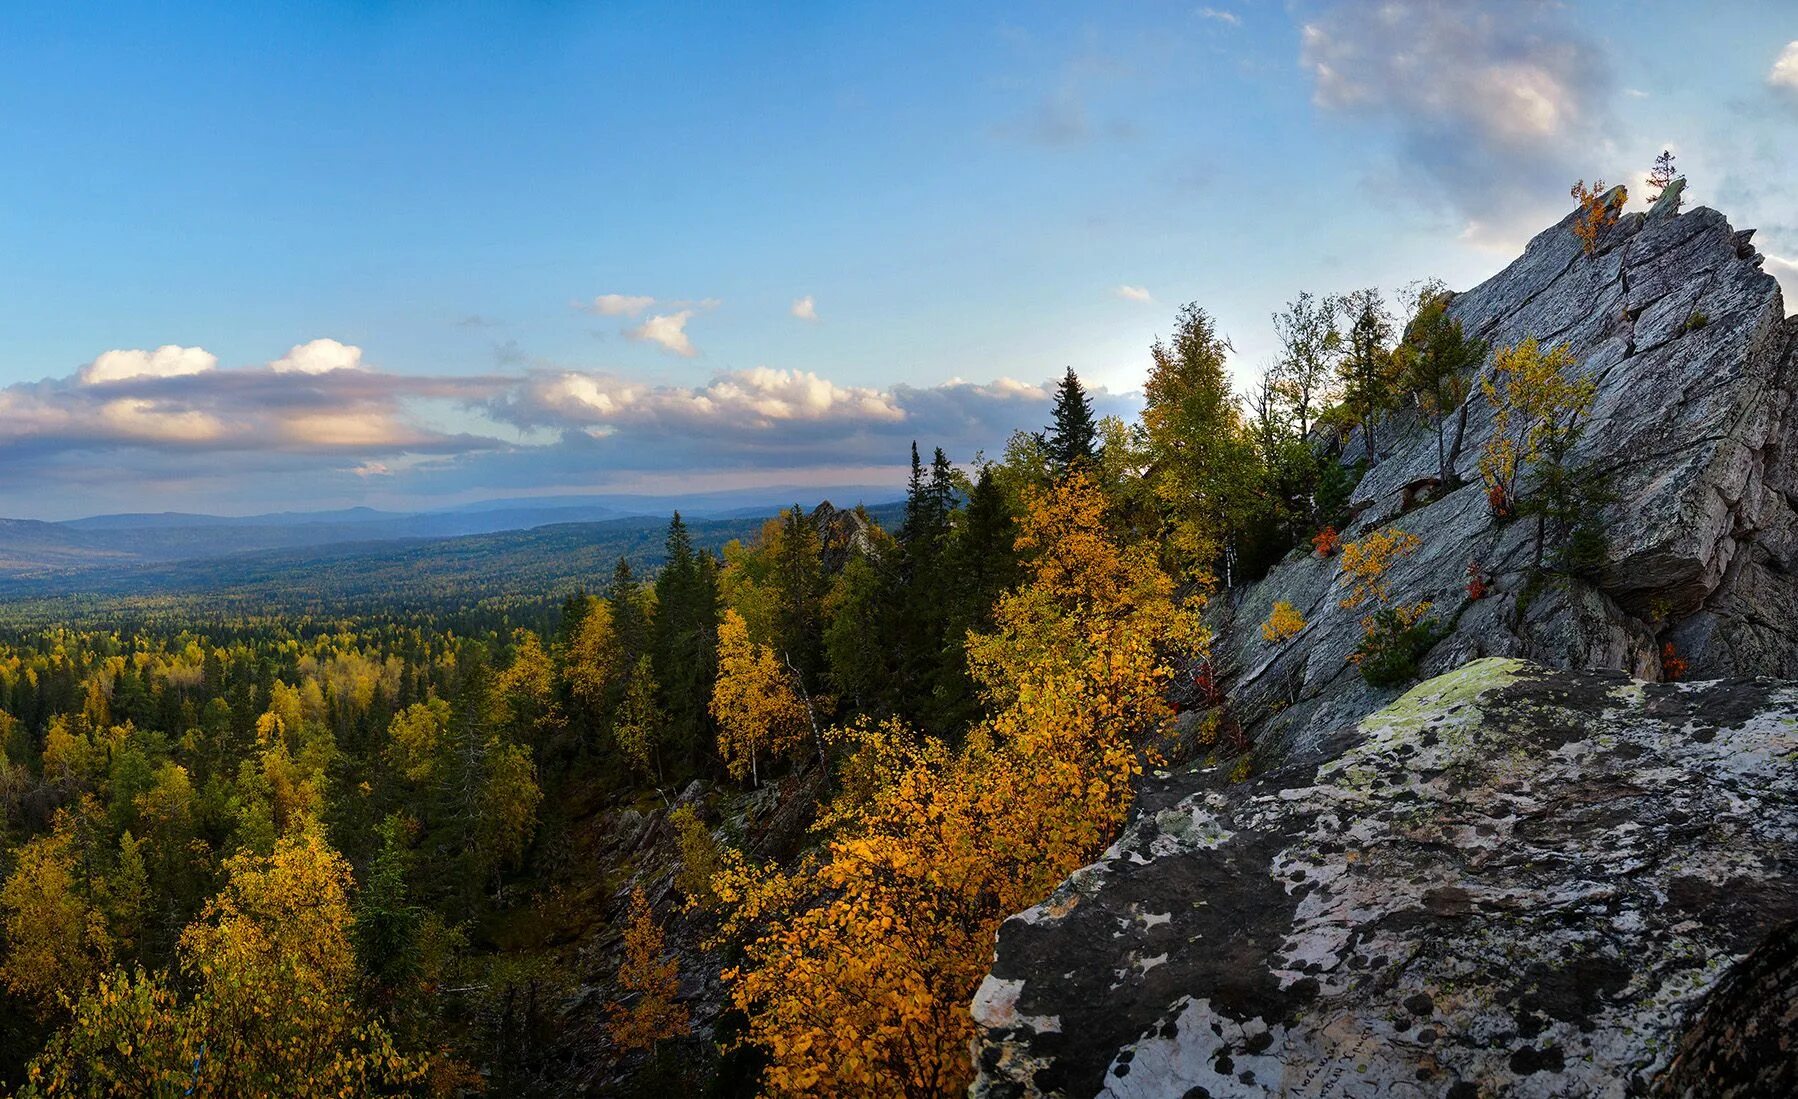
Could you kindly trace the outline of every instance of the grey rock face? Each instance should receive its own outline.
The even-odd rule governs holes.
[[[1792,1094],[1798,1072],[1798,688],[1765,680],[1643,684],[1616,672],[1562,672],[1514,659],[1485,659],[1416,687],[1394,704],[1320,741],[1327,764],[1297,763],[1238,786],[1201,771],[1150,780],[1133,824],[1099,861],[1072,876],[1049,900],[1003,925],[993,968],[974,1002],[977,1096],[1568,1096]]]
[[[1556,580],[1545,586],[1526,583],[1535,552],[1528,522],[1498,523],[1490,516],[1477,472],[1478,453],[1493,431],[1489,410],[1477,387],[1449,430],[1459,488],[1432,500],[1438,466],[1434,433],[1404,413],[1375,433],[1384,455],[1356,487],[1350,539],[1389,524],[1424,537],[1424,549],[1394,567],[1391,587],[1404,600],[1428,599],[1450,632],[1424,665],[1431,674],[1483,655],[1520,655],[1557,667],[1610,668],[1657,680],[1665,644],[1672,643],[1691,677],[1798,674],[1798,425],[1788,413],[1798,374],[1798,318],[1788,322],[1778,288],[1751,245],[1715,210],[1700,207],[1680,215],[1666,202],[1647,215],[1629,214],[1606,232],[1595,255],[1585,255],[1568,219],[1540,234],[1510,267],[1452,301],[1451,310],[1467,332],[1499,348],[1533,337],[1547,347],[1565,342],[1598,385],[1591,423],[1573,459],[1608,473],[1615,500],[1604,520],[1611,548],[1598,582]],[[1283,760],[1311,751],[1321,733],[1395,695],[1366,689],[1345,659],[1361,638],[1360,612],[1339,607],[1343,591],[1334,562],[1291,558],[1263,580],[1217,602],[1214,655],[1240,721],[1256,733],[1266,759]],[[1311,622],[1304,634],[1276,646],[1262,640],[1258,626],[1278,600],[1293,603]],[[1465,594],[1465,569],[1476,561],[1495,583],[1488,598],[1472,603]],[[1344,453],[1359,458],[1361,443],[1351,438]]]

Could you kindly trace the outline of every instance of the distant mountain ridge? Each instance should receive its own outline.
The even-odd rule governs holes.
[[[636,517],[663,523],[676,509],[693,519],[742,519],[768,515],[795,503],[809,509],[824,500],[878,505],[901,497],[901,490],[876,486],[850,486],[826,489],[771,488],[668,496],[613,495],[500,498],[411,513],[362,507],[311,512],[289,511],[243,516],[224,516],[177,512],[108,514],[63,521],[0,518],[0,581],[58,581],[74,591],[87,590],[90,581],[115,591],[128,584],[133,569],[267,552],[316,550],[328,547],[445,539],[521,531],[560,524],[592,524]]]
[[[128,620],[132,605],[168,606],[170,600],[182,601],[190,612],[253,613],[346,613],[399,607],[453,609],[491,598],[556,601],[577,588],[596,589],[604,584],[621,556],[641,572],[652,571],[661,563],[668,521],[664,516],[628,516],[599,522],[558,524],[448,538],[349,542],[322,546],[275,549],[170,562],[96,561],[79,571],[48,571],[38,575],[0,574],[0,625]],[[695,519],[687,524],[694,546],[716,552],[732,539],[750,539],[777,509],[770,508],[755,516]],[[903,514],[902,501],[868,507],[870,517],[888,527],[896,526]],[[856,525],[843,509],[813,509],[834,524],[842,537],[854,537]]]

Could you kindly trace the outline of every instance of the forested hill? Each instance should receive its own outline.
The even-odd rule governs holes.
[[[422,610],[451,610],[484,600],[557,602],[573,588],[608,574],[621,556],[639,570],[653,571],[663,560],[667,517],[634,516],[597,522],[568,523],[458,537],[349,542],[326,546],[270,550],[155,564],[119,563],[45,576],[0,578],[0,621],[12,623],[66,623],[116,619],[121,611],[149,606],[218,613],[336,613],[383,610],[399,605]],[[687,522],[695,546],[718,553],[729,541],[752,539],[772,512]],[[886,504],[866,509],[885,523],[900,512],[902,504]]]

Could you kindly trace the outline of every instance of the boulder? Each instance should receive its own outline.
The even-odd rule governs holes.
[[[1619,671],[1565,671],[1514,658],[1483,658],[1418,686],[1378,712],[1315,739],[1314,754],[1237,785],[1206,768],[1151,777],[1127,832],[1096,862],[1071,876],[1048,900],[1002,926],[993,967],[974,1000],[976,1096],[1132,1097],[1798,1095],[1798,687],[1758,678],[1672,684],[1637,681]]]

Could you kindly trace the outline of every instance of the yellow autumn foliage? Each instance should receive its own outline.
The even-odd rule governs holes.
[[[1422,543],[1416,535],[1396,528],[1389,527],[1373,531],[1357,541],[1346,543],[1341,550],[1340,563],[1341,571],[1349,586],[1349,592],[1339,603],[1345,609],[1354,609],[1371,602],[1383,606],[1389,605],[1391,594],[1385,578],[1393,563],[1418,549]]]
[[[607,1030],[615,1046],[622,1050],[651,1050],[662,1040],[687,1034],[690,1029],[690,1015],[686,1006],[678,1003],[679,977],[677,961],[667,955],[664,935],[641,889],[632,892],[630,916],[624,934],[625,955],[618,972],[619,984],[629,1001],[607,1004]]]
[[[1303,630],[1308,623],[1304,616],[1291,603],[1284,601],[1277,601],[1272,608],[1268,618],[1261,626],[1261,634],[1264,640],[1270,643],[1278,643],[1289,639]]]
[[[718,672],[709,709],[718,726],[718,749],[732,777],[741,782],[745,777],[758,786],[760,761],[784,756],[803,744],[809,723],[807,707],[793,687],[790,672],[768,646],[751,641],[744,618],[733,609],[726,611],[718,628]]]
[[[364,1016],[354,1001],[358,969],[349,937],[351,874],[347,863],[315,829],[282,839],[270,855],[240,854],[226,861],[227,884],[179,938],[180,965],[193,994],[184,998],[160,975],[115,970],[71,1004],[72,1019],[28,1067],[25,1096],[182,1095],[216,1097],[275,1094],[308,1097],[398,1093],[423,1079],[427,1064],[398,1054],[383,1027]]]
[[[726,851],[713,884],[727,911],[723,931],[743,942],[743,964],[727,974],[734,1004],[749,1017],[749,1038],[766,1052],[765,1089],[779,1096],[939,1096],[964,1091],[970,1078],[968,1002],[990,962],[996,928],[1007,915],[1033,903],[1110,841],[1123,820],[1145,750],[1172,720],[1163,689],[1172,673],[1170,653],[1202,651],[1205,641],[1196,599],[1182,599],[1149,551],[1120,545],[1105,528],[1103,495],[1080,473],[1035,494],[1021,522],[1017,545],[1029,555],[1029,582],[1000,600],[992,632],[968,638],[969,662],[999,712],[957,747],[895,725],[864,723],[833,735],[848,752],[844,789],[819,824],[829,843],[787,872],[752,866],[738,852]]]

